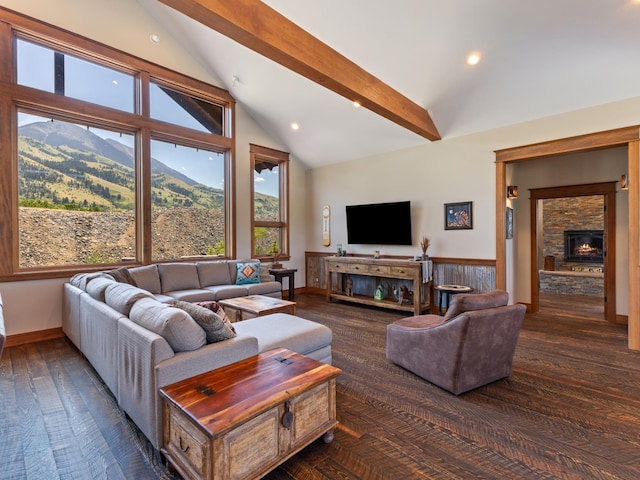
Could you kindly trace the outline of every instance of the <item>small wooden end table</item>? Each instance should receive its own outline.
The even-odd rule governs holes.
[[[474,290],[472,287],[460,285],[437,285],[433,288],[439,292],[438,313],[439,315],[442,310],[442,301],[445,296],[445,313],[448,308],[450,303],[451,297],[456,294],[463,293],[468,293]]]
[[[248,296],[226,299],[217,302],[225,309],[233,309],[236,313],[236,321],[243,321],[243,314],[246,313],[256,316],[262,316],[273,313],[282,312],[288,312],[295,316],[296,310],[296,302],[276,298],[262,295],[252,295]]]
[[[320,437],[327,443],[331,442],[336,424],[335,378],[341,373],[340,369],[285,349],[279,348],[176,383],[159,389],[163,404],[163,446],[161,451],[184,479],[216,479],[239,480],[259,479],[277,466]]]
[[[274,275],[276,281],[280,282],[283,286],[283,278],[288,277],[288,290],[289,288],[288,297],[289,300],[293,300],[295,295],[295,272],[297,272],[297,269],[283,269],[270,269],[269,272],[270,274]]]

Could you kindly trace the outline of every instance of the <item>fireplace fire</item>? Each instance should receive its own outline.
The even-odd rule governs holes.
[[[604,234],[603,230],[564,230],[564,260],[568,262],[603,263],[604,241]]]

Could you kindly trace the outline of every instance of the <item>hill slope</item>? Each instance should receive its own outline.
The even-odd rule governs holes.
[[[79,126],[63,122],[37,122],[19,128],[19,195],[23,206],[60,207],[95,210],[96,211],[129,210],[134,208],[135,191],[134,152],[128,147],[112,139],[104,139],[90,131]],[[159,206],[192,206],[204,208],[224,208],[224,192],[201,184],[155,159],[152,162],[152,201]]]

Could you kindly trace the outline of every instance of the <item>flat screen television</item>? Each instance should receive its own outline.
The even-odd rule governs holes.
[[[346,206],[347,235],[349,244],[403,245],[412,245],[412,237],[410,207],[410,201],[370,204]]]

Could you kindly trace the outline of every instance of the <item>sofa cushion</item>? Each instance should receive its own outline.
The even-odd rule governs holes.
[[[215,294],[209,290],[203,289],[184,289],[186,290],[166,291],[165,290],[164,294],[171,297],[176,300],[179,300],[187,302],[206,301],[210,301],[215,299]]]
[[[211,292],[214,296],[215,300],[220,300],[237,297],[243,296],[247,296],[247,290],[245,285],[239,285],[232,284],[228,285],[221,285],[205,287],[204,289]]]
[[[136,283],[137,286],[154,294],[158,294],[162,291],[159,272],[156,264],[138,267],[128,268],[130,274]]]
[[[247,291],[246,295],[262,295],[281,294],[282,285],[278,282],[274,281],[266,281],[268,282],[261,281],[260,283],[243,285]]]
[[[196,263],[200,283],[200,287],[203,287],[217,285],[226,285],[234,283],[229,274],[228,261],[212,261],[210,262],[200,262]]]
[[[230,323],[225,322],[222,317],[210,309],[198,305],[193,303],[179,301],[175,301],[172,306],[183,310],[190,315],[199,326],[205,331],[207,343],[214,343],[232,338],[236,336],[235,330],[231,330]]]
[[[90,280],[86,285],[86,292],[93,298],[102,302],[105,302],[105,292],[107,287],[117,282],[111,277],[108,278],[104,277],[98,277]]]
[[[118,282],[125,283],[137,286],[136,282],[131,275],[127,267],[122,267],[105,272],[112,277]]]
[[[153,295],[147,291],[125,283],[113,282],[113,284],[108,286],[105,291],[105,303],[112,308],[125,315],[129,315],[132,306],[139,300],[145,298],[153,298]]]
[[[229,327],[235,334],[236,332],[233,324],[224,310],[219,304],[218,302],[214,301],[206,301],[204,302],[195,302],[195,304],[199,306],[207,309],[217,314]]]
[[[196,266],[194,263],[167,263],[158,265],[163,293],[174,291],[200,288],[200,283]]]
[[[152,298],[143,298],[134,304],[128,317],[135,323],[163,337],[175,352],[196,350],[206,344],[206,333],[189,314],[182,310],[162,303]]]
[[[260,282],[260,262],[248,262],[246,263],[238,263],[236,267],[237,268],[236,281],[236,285],[255,284]]]
[[[482,294],[459,294],[453,295],[450,305],[444,317],[444,323],[467,311],[488,309],[507,305],[508,301],[508,292],[501,290],[496,290]]]
[[[163,294],[159,293],[161,294],[154,294],[154,298],[162,303],[172,303],[172,302],[177,299],[173,297],[168,295]]]
[[[422,315],[407,317],[397,320],[391,324],[394,328],[415,329],[426,329],[443,324],[444,321],[442,316],[435,314],[425,314]]]

